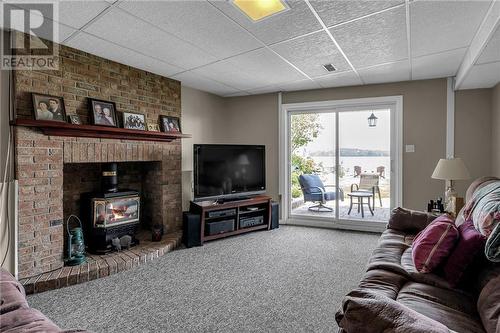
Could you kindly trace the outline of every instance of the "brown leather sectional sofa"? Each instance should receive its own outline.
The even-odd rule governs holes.
[[[418,273],[413,264],[411,247],[414,236],[437,216],[426,213],[409,211],[399,208],[394,210],[387,229],[382,235],[369,261],[366,272],[357,289],[346,296],[342,306],[336,316],[340,328],[339,332],[349,333],[406,332],[418,333],[416,332],[500,333],[500,265],[487,261],[483,255],[470,267],[460,288],[452,288],[446,280],[435,274]]]

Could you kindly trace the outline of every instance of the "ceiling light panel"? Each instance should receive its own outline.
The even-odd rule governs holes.
[[[337,41],[355,68],[366,67],[379,64],[399,61],[408,58],[406,27],[406,14],[405,7],[397,7],[397,8],[374,15],[367,18],[329,29],[333,36]]]
[[[285,11],[289,9],[288,5],[284,1],[280,0],[232,0],[233,5],[234,5],[246,15],[247,15],[249,19],[255,22],[262,20],[271,16],[276,15]]]
[[[297,38],[271,46],[272,49],[289,61],[309,76],[314,77],[324,75],[327,73],[322,66],[327,63],[333,63],[338,71],[351,70],[350,66],[325,31],[321,31],[316,33]]]
[[[428,54],[441,52],[468,46],[482,21],[490,5],[491,1],[415,1],[410,3],[411,45],[412,53],[412,57],[416,57]]]
[[[384,1],[362,0],[348,0],[350,1],[342,0],[327,1],[321,0],[314,0],[310,2],[327,27],[329,27],[351,20],[399,5],[404,4],[404,0],[388,0]]]
[[[236,23],[229,19],[216,8],[206,1],[124,1],[119,4],[119,7],[134,15],[139,17],[178,37],[183,40],[196,45],[202,49],[220,59],[225,58],[261,47],[263,45],[253,37]]]
[[[238,9],[230,1],[218,1],[214,0],[209,2],[216,7],[233,20],[242,26],[260,40],[268,45],[306,34],[315,31],[320,30],[321,26],[309,9],[304,1],[288,1],[287,3],[290,9],[256,23],[248,19],[248,17]]]

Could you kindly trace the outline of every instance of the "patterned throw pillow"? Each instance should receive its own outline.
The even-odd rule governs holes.
[[[459,240],[456,246],[447,260],[443,268],[444,276],[451,286],[456,287],[459,283],[468,266],[473,262],[476,256],[484,251],[486,241],[486,237],[476,230],[472,221],[469,220],[458,227],[459,235]]]
[[[412,247],[412,255],[414,264],[417,270],[422,273],[429,273],[433,271],[446,260],[455,246],[459,236],[458,230],[454,224],[454,220],[450,216],[445,214],[437,218],[415,237]]]

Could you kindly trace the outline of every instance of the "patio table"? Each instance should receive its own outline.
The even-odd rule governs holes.
[[[372,196],[373,198],[373,193],[364,191],[354,191],[352,192],[347,194],[350,198],[350,207],[348,213],[348,215],[350,215],[353,205],[357,205],[358,207],[358,214],[361,210],[362,218],[364,218],[364,204],[367,204],[372,216],[374,215],[374,213],[371,207],[370,203]],[[357,202],[354,202],[353,198],[357,198]],[[367,202],[364,201],[365,198],[367,198]]]

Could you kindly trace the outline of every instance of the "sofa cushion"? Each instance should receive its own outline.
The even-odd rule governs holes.
[[[351,292],[344,298],[342,307],[337,313],[335,318],[340,327],[347,333],[442,333],[450,333],[449,329],[441,323],[423,315],[403,305],[398,302],[377,293],[358,289]]]
[[[390,229],[386,229],[382,234],[379,240],[377,248],[373,252],[369,260],[367,270],[378,269],[385,269],[395,273],[406,275],[406,272],[401,264],[401,257],[405,250],[411,246],[413,240],[413,236],[408,236],[403,232]]]
[[[500,332],[500,319],[499,321],[500,313],[500,275],[488,281],[486,286],[482,290],[478,298],[477,307],[478,311],[485,329],[489,333],[493,333]]]
[[[455,290],[440,288],[421,283],[411,282],[402,287],[396,300],[402,304],[425,316],[433,319],[445,325],[452,330],[461,333],[483,333],[481,322],[477,314],[475,303],[472,298],[468,295]]]
[[[359,289],[378,293],[395,300],[400,290],[408,281],[408,277],[389,271],[381,269],[374,269],[366,272],[363,277],[359,285]]]
[[[407,233],[415,233],[415,234],[424,229],[435,219],[439,216],[435,214],[417,211],[407,209],[399,207],[393,209],[388,223],[388,228],[394,230],[403,231]]]
[[[402,255],[401,262],[403,269],[408,273],[409,279],[415,282],[423,283],[431,285],[440,288],[451,289],[452,287],[448,281],[443,277],[437,274],[433,273],[422,273],[417,270],[414,263],[412,256],[412,248],[408,248]]]
[[[432,272],[441,264],[445,261],[453,249],[458,239],[458,231],[454,224],[453,219],[447,215],[442,215],[435,220],[421,232],[417,236],[414,240],[413,245],[412,255],[415,266],[419,272],[426,273]]]
[[[477,255],[481,253],[484,249],[486,238],[476,230],[471,220],[469,220],[458,227],[459,233],[459,239],[456,246],[446,261],[443,269],[444,275],[448,282],[454,287],[458,285],[464,273]]]

